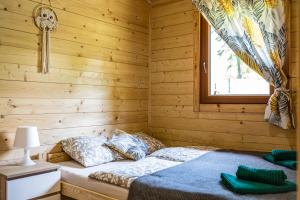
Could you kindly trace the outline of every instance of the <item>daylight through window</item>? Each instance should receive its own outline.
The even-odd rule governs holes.
[[[272,91],[272,89],[267,81],[266,81],[249,67],[239,58],[212,28],[210,28],[206,21],[201,17],[200,40],[200,99],[201,103],[266,103]]]

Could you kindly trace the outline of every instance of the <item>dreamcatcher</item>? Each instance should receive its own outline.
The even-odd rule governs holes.
[[[41,30],[42,34],[41,43],[42,47],[41,52],[41,59],[42,73],[48,73],[49,71],[49,67],[50,63],[49,59],[50,53],[50,32],[56,29],[57,27],[58,20],[56,15],[54,11],[51,7],[51,3],[50,0],[49,0],[50,6],[44,5],[43,4],[39,6],[34,9],[34,20],[37,27]]]

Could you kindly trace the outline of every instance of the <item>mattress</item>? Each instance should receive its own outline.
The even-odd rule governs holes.
[[[124,160],[122,161],[112,162],[92,167],[88,167],[86,168],[74,161],[69,161],[58,163],[61,167],[60,169],[62,178],[62,181],[93,191],[99,193],[118,199],[123,200],[127,200],[128,193],[128,189],[123,188],[118,186],[106,183],[93,179],[89,178],[88,175],[96,171],[116,168],[128,165],[135,161]]]

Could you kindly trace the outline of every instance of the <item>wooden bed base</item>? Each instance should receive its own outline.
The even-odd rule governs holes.
[[[61,191],[62,195],[75,199],[82,200],[119,200],[101,193],[99,193],[89,190],[83,188],[63,181],[61,181]],[[60,162],[67,161],[71,160],[70,156],[68,156],[65,152],[61,151],[60,152],[52,153],[47,154],[47,161],[52,163],[56,163]]]
[[[117,199],[110,197],[106,195],[89,190],[83,188],[78,186],[72,185],[72,184],[61,181],[61,187],[62,195],[75,199],[82,200],[117,200]]]

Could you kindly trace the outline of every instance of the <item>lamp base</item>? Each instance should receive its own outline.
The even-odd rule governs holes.
[[[31,160],[30,156],[30,152],[29,149],[24,149],[24,156],[23,160],[18,164],[21,166],[31,166],[36,164],[35,162]]]
[[[36,164],[35,162],[30,159],[30,160],[25,159],[23,160],[18,164],[21,166],[32,166]]]

